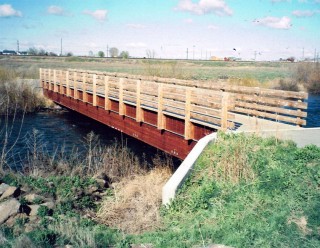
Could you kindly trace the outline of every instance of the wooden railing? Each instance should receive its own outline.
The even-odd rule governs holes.
[[[44,88],[102,108],[108,111],[116,111],[119,115],[134,118],[138,122],[152,123],[144,118],[143,111],[151,111],[157,113],[156,127],[160,130],[166,130],[167,122],[166,116],[170,116],[179,119],[184,120],[184,138],[187,140],[194,139],[194,134],[193,129],[194,125],[199,125],[218,130],[225,130],[234,128],[234,114],[228,112],[230,109],[234,109],[234,100],[231,94],[221,91],[211,90],[187,86],[188,85],[176,85],[165,82],[157,81],[150,78],[131,78],[127,76],[121,76],[105,73],[74,70],[62,71],[64,70],[40,69],[40,79],[43,83]],[[134,107],[134,114],[130,107]],[[114,108],[115,102],[118,106]]]
[[[211,128],[224,130],[234,128],[235,114],[247,115],[301,126],[306,125],[307,93],[286,91],[230,85],[223,83],[192,80],[185,80],[132,75],[117,73],[96,72],[77,70],[69,70],[65,71],[48,69],[40,69],[41,79],[48,84],[48,89],[92,104],[110,110],[111,100],[119,103],[118,115],[126,115],[127,106],[135,106],[136,112],[134,117],[139,122],[144,122],[142,111],[157,111],[157,129],[165,129],[165,115],[185,120],[185,139],[193,139],[192,128],[194,124],[204,125]],[[104,98],[104,104],[101,104],[101,97]]]

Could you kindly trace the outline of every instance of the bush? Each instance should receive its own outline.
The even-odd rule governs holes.
[[[311,63],[303,62],[298,64],[296,69],[293,75],[293,80],[297,83],[301,84],[306,88],[309,93],[320,93],[320,64],[318,63]]]

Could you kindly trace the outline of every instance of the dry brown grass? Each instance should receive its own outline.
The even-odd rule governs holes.
[[[98,211],[96,220],[109,226],[117,228],[127,233],[140,233],[154,229],[160,226],[160,222],[159,209],[161,205],[161,195],[163,186],[170,176],[171,172],[170,168],[164,167],[158,167],[145,174],[137,175],[132,179],[125,178],[118,183],[113,185],[114,189],[114,196],[106,198]]]

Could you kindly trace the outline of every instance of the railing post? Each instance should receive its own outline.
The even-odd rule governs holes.
[[[111,102],[109,98],[109,76],[105,76],[104,80],[105,92],[104,90],[105,100],[105,110],[110,110],[111,108]]]
[[[66,95],[69,96],[70,96],[70,87],[69,82],[70,84],[69,79],[69,71],[66,71]]]
[[[53,91],[56,92],[57,90],[57,82],[56,71],[54,68],[53,73]]]
[[[120,78],[119,83],[119,115],[121,116],[125,115],[125,108],[123,94],[123,89],[124,79],[122,78]]]
[[[93,87],[92,85],[93,89],[92,88],[93,92],[93,100],[92,104],[93,106],[97,106],[97,93],[96,95],[97,91],[97,75],[95,74],[93,74]]]
[[[51,69],[48,69],[48,88],[51,92],[52,89],[51,80]]]
[[[63,72],[61,69],[60,73],[60,77],[59,90],[59,94],[63,94]]]
[[[139,122],[143,122],[143,111],[141,107],[141,80],[139,79],[137,80],[136,97],[136,121]]]
[[[191,90],[190,88],[186,88],[185,108],[185,123],[184,136],[185,140],[195,139],[194,138],[194,126],[192,122],[191,121]]]
[[[82,99],[84,103],[85,101],[85,103],[88,102],[87,86],[86,79],[87,81],[86,77],[87,79],[87,73],[85,73],[87,72],[83,73],[83,77],[82,82],[83,80],[82,84],[83,82],[82,89],[83,95]]]
[[[41,68],[39,68],[39,72],[40,76],[39,74],[40,87],[44,88],[43,77],[43,69]]]
[[[158,105],[157,122],[157,127],[160,131],[161,130],[165,129],[165,117],[163,113],[163,85],[161,82],[158,87]]]
[[[224,132],[225,131],[228,129],[228,113],[229,97],[229,93],[225,92],[223,92],[222,95],[222,100],[221,105],[222,103],[221,116],[221,128]]]
[[[75,70],[74,75],[74,99],[78,100],[76,99],[80,98],[78,96],[78,89],[77,91],[78,84],[77,77],[77,73]]]

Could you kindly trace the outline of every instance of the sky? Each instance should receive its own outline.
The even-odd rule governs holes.
[[[91,50],[95,55],[101,50],[107,54],[107,48],[116,47],[121,51],[128,51],[131,57],[146,57],[149,50],[157,58],[198,59],[209,59],[212,55],[220,58],[229,57],[238,57],[244,60],[276,60],[293,56],[297,59],[312,58],[320,52],[320,0],[70,0],[66,1],[58,0],[0,0],[0,50],[6,49],[17,50],[17,40],[21,51],[25,51],[31,47],[40,48],[60,54],[61,40],[63,53],[71,52],[75,55],[88,55]]]

